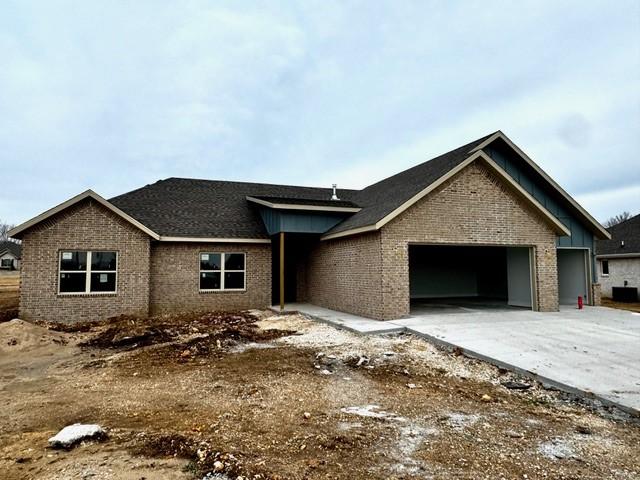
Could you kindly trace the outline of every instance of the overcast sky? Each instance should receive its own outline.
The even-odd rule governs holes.
[[[18,224],[90,187],[107,198],[171,176],[324,186],[359,188],[500,128],[601,221],[623,210],[640,211],[640,1],[444,1],[334,2],[326,0],[297,2],[115,1],[4,1],[0,15],[0,219]]]

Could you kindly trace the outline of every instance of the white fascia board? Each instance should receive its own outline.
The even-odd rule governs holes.
[[[637,253],[614,254],[598,254],[596,255],[596,259],[616,259],[633,258],[640,257],[640,252],[635,252]]]
[[[160,236],[158,240],[162,242],[176,242],[199,243],[240,243],[263,244],[270,244],[272,240],[268,239],[246,238],[236,238],[214,237],[184,237],[164,236]]]
[[[358,207],[338,207],[328,206],[306,205],[290,204],[274,203],[253,197],[247,195],[246,199],[251,202],[265,206],[273,209],[288,210],[315,211],[338,212],[354,213],[358,212],[362,209]]]

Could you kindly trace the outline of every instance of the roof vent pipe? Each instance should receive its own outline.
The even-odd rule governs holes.
[[[339,199],[336,192],[337,184],[332,184],[332,188],[333,192],[332,193],[331,200],[339,200]]]

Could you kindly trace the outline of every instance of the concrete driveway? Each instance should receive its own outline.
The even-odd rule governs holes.
[[[461,348],[467,353],[495,364],[527,373],[532,373],[544,382],[578,393],[591,393],[603,400],[617,405],[636,414],[640,413],[640,314],[602,307],[585,307],[582,311],[575,308],[562,308],[560,312],[545,313],[508,309],[482,309],[464,308],[421,311],[406,319],[384,322],[404,326],[408,330],[441,343]]]

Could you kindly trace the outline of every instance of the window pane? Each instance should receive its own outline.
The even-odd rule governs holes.
[[[244,270],[244,254],[225,254],[225,270]]]
[[[116,271],[116,252],[102,251],[104,252],[97,251],[93,251],[91,257],[91,270],[103,270]]]
[[[116,272],[112,273],[91,273],[91,292],[115,292],[116,288]]]
[[[13,263],[11,259],[2,259],[1,264],[1,266],[5,267],[9,267],[12,266]]]
[[[225,289],[244,289],[244,272],[225,272]]]
[[[87,253],[78,251],[63,251],[61,254],[60,270],[82,271],[86,270],[86,261]]]
[[[602,264],[602,272],[604,275],[608,275],[609,273],[609,266],[608,261],[603,261]]]
[[[200,275],[200,290],[220,289],[220,272],[202,272]]]
[[[60,281],[60,292],[64,293],[85,292],[86,282],[86,273],[61,273],[59,283]]]
[[[221,266],[221,255],[212,253],[202,253],[200,256],[200,270],[220,270]]]

